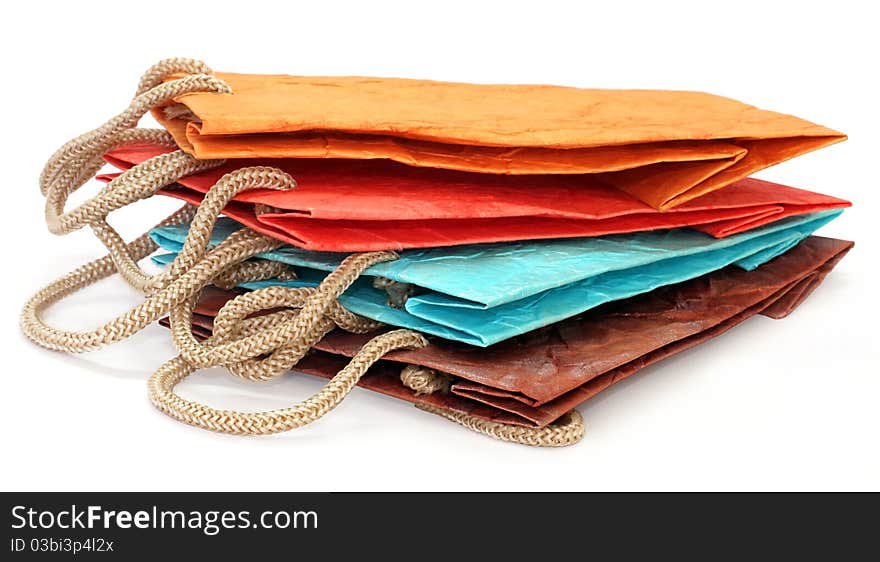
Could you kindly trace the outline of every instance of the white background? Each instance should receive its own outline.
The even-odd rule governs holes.
[[[0,28],[3,61],[2,114],[4,272],[2,276],[2,489],[10,490],[772,490],[880,489],[880,392],[877,331],[878,147],[877,29],[870,2],[552,2],[516,3],[440,2],[420,8],[418,3],[216,2],[23,2],[5,12]],[[175,351],[165,330],[156,326],[110,349],[74,357],[36,347],[21,337],[16,320],[23,300],[41,285],[102,253],[98,244],[86,230],[59,239],[47,233],[36,179],[44,161],[60,144],[102,122],[126,106],[142,70],[169,55],[201,58],[218,70],[261,73],[404,76],[458,81],[544,83],[590,87],[696,89],[797,115],[848,133],[851,140],[761,172],[760,177],[851,199],[855,206],[821,233],[858,241],[855,249],[801,308],[783,322],[757,317],[720,338],[646,370],[581,407],[589,432],[580,444],[563,450],[540,450],[496,442],[400,402],[358,389],[325,419],[298,431],[260,439],[218,435],[183,425],[157,412],[147,401],[146,378]],[[250,409],[283,407],[316,391],[323,382],[303,375],[261,385],[247,384],[215,369],[183,383],[181,393],[220,406]],[[49,320],[66,328],[90,328],[138,302],[138,295],[115,278],[51,310]],[[117,213],[112,221],[131,237],[175,206],[158,198]]]

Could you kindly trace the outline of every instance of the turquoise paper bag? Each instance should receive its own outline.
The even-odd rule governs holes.
[[[486,346],[584,312],[601,304],[647,292],[664,285],[681,282],[733,264],[750,270],[784,252],[843,212],[835,210],[787,218],[722,240],[688,228],[642,232],[599,237],[488,244],[401,251],[399,260],[374,265],[340,297],[340,303],[353,312],[381,322],[479,346]],[[266,280],[241,285],[249,290],[273,285],[314,286],[340,263],[346,254],[315,252],[287,246],[259,257],[293,265],[299,278],[291,281]],[[372,287],[372,275],[420,286],[428,291],[409,297],[402,310],[387,306],[387,293]],[[187,233],[187,225],[155,228],[150,235],[163,249],[178,252]],[[211,243],[215,245],[242,225],[222,217],[213,232]],[[175,253],[154,256],[157,264],[169,264]]]

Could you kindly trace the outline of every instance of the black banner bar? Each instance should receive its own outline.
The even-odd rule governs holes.
[[[835,560],[877,532],[876,495],[821,496],[733,494],[719,495],[554,494],[302,493],[6,493],[1,495],[4,523],[3,560],[48,559],[141,559],[146,556],[176,560],[186,556],[240,557],[241,561],[287,553],[289,557],[316,556],[333,560],[343,552],[377,555],[397,553],[429,551],[433,557],[442,553],[462,559],[472,559],[478,551],[491,553],[495,559],[520,558],[526,554],[548,558],[548,552],[562,553],[571,548],[589,558],[612,547],[613,558],[649,547],[678,553],[695,549],[709,556],[736,551],[756,555],[745,545],[762,543],[762,554],[790,555],[795,547],[811,545],[810,552],[819,552],[816,541],[831,536],[835,528],[846,536],[835,542]]]

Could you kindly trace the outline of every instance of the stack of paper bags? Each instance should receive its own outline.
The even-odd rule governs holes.
[[[781,319],[802,303],[853,245],[813,235],[850,205],[842,199],[747,177],[758,170],[845,139],[842,134],[804,120],[705,93],[640,90],[591,90],[551,86],[483,85],[383,78],[270,76],[214,73],[200,61],[168,58],[146,71],[128,108],[99,127],[66,143],[49,159],[39,179],[49,231],[62,235],[89,227],[109,253],[40,289],[25,304],[19,324],[30,339],[48,349],[80,353],[124,340],[157,320],[169,326],[178,355],[162,364],[147,382],[152,403],[164,413],[196,427],[238,434],[270,434],[310,424],[337,407],[356,384],[405,400],[492,437],[529,445],[564,446],[578,441],[586,431],[578,405],[643,367],[714,337],[758,314]],[[317,394],[290,407],[267,412],[219,410],[178,395],[174,387],[185,378],[212,365],[251,381],[265,381],[293,370],[331,379]],[[91,330],[71,331],[52,326],[43,317],[46,308],[116,272],[144,296],[143,303]],[[145,235],[127,243],[107,219],[113,211],[158,193],[184,200],[184,207]],[[95,197],[67,210],[68,197],[95,176],[108,183]],[[150,110],[163,130],[138,129],[138,121]],[[149,255],[165,272],[151,276],[137,262]],[[117,169],[101,174],[105,162]]]
[[[841,213],[848,201],[748,177],[753,172],[844,139],[842,134],[800,119],[699,92],[588,90],[564,87],[455,84],[421,80],[217,74],[234,92],[184,94],[153,112],[182,149],[200,159],[227,159],[224,166],[189,176],[163,189],[163,193],[196,204],[224,174],[253,165],[279,167],[298,180],[295,190],[246,190],[228,205],[210,240],[215,245],[243,225],[289,244],[258,257],[290,265],[296,278],[253,280],[234,290],[208,289],[197,304],[193,330],[200,338],[211,335],[212,320],[224,303],[242,291],[277,285],[314,287],[351,252],[395,250],[400,258],[371,266],[338,300],[345,308],[363,317],[428,335],[428,347],[387,354],[359,383],[364,387],[435,408],[436,413],[456,412],[505,424],[544,428],[605,388],[645,366],[718,335],[758,313],[780,319],[802,303],[853,244],[811,235]],[[339,329],[326,336],[294,370],[333,377],[373,334],[351,334]],[[172,149],[142,144],[113,149],[105,159],[122,171]],[[154,256],[155,263],[169,264],[187,237],[187,225],[156,228],[151,236],[167,252]],[[438,384],[421,388],[405,380],[416,371]]]

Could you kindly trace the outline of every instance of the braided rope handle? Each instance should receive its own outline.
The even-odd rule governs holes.
[[[383,324],[352,314],[335,300],[372,264],[398,258],[394,252],[374,252],[350,255],[315,288],[270,287],[239,296],[223,307],[215,322],[215,335],[201,343],[192,335],[192,315],[198,295],[209,282],[229,286],[247,280],[292,274],[283,264],[244,261],[282,246],[281,242],[245,228],[232,234],[208,253],[209,240],[218,216],[236,194],[254,188],[294,189],[295,179],[279,169],[266,167],[243,168],[222,177],[205,196],[197,209],[187,204],[158,225],[192,223],[182,248],[168,269],[155,276],[147,275],[136,263],[157,249],[146,233],[127,244],[106,219],[111,212],[148,197],[185,176],[221,165],[223,160],[197,160],[180,150],[156,156],[126,171],[106,185],[99,194],[72,210],[64,211],[69,196],[93,177],[103,165],[102,154],[119,146],[149,142],[174,147],[174,141],[166,131],[134,128],[148,110],[189,92],[232,93],[228,85],[215,77],[204,63],[187,59],[167,59],[151,67],[143,76],[128,108],[101,126],[66,143],[49,159],[40,177],[40,189],[46,197],[46,221],[52,234],[67,234],[88,225],[108,250],[108,255],[84,265],[38,291],[25,303],[20,321],[23,332],[37,344],[57,351],[80,352],[93,350],[129,337],[170,312],[173,339],[181,354],[160,367],[148,380],[150,399],[158,409],[177,419],[202,428],[238,434],[268,434],[300,427],[318,419],[337,406],[373,364],[394,349],[414,349],[428,345],[423,335],[410,330],[396,330],[373,337],[321,391],[295,406],[270,412],[244,413],[214,409],[175,395],[174,386],[199,368],[223,365],[235,376],[257,381],[269,380],[291,369],[325,334],[336,328],[367,334]],[[47,307],[115,272],[147,296],[144,302],[94,330],[75,332],[48,326],[40,316]],[[500,424],[461,414],[420,406],[482,433],[507,441],[533,445],[558,446],[578,441],[583,434],[582,419],[575,412],[568,423],[541,429]],[[253,312],[280,307],[286,310],[249,318]],[[177,72],[187,76],[166,82],[168,76]]]
[[[394,350],[416,348],[427,344],[423,336],[410,330],[395,330],[378,336],[367,342],[345,367],[336,375],[316,394],[293,407],[268,412],[248,413],[216,409],[180,397],[173,392],[173,387],[196,369],[181,356],[164,364],[148,381],[150,399],[155,406],[167,414],[188,424],[215,431],[237,434],[268,434],[286,431],[304,426],[318,419],[334,408],[343,400],[372,365],[387,353]]]
[[[502,441],[532,446],[547,447],[562,447],[571,445],[580,441],[585,433],[585,425],[582,415],[574,409],[565,414],[558,420],[544,427],[539,428],[527,427],[490,421],[460,412],[442,409],[426,404],[416,404],[417,408],[434,414],[459,424],[467,428]]]
[[[130,251],[123,239],[106,221],[107,216],[113,211],[152,195],[161,188],[189,175],[221,165],[223,160],[199,161],[180,150],[157,156],[127,171],[107,184],[100,193],[71,211],[65,212],[65,206],[70,195],[88,182],[103,165],[102,157],[107,151],[120,146],[148,142],[176,148],[173,138],[164,130],[135,128],[140,119],[153,107],[171,101],[179,95],[196,92],[231,93],[229,86],[210,74],[212,70],[203,63],[186,59],[166,59],[149,68],[141,80],[136,94],[126,109],[99,127],[67,142],[50,157],[40,176],[40,190],[46,197],[45,211],[48,228],[54,234],[66,234],[88,225],[107,248],[117,270],[130,285],[146,293],[152,289],[151,278],[137,266],[138,252]],[[166,76],[182,72],[190,74],[179,79],[164,83]]]

